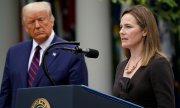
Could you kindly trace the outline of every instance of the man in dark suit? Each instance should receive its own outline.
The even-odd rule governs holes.
[[[32,37],[32,39],[24,42],[19,43],[9,49],[6,60],[3,77],[0,94],[0,108],[14,108],[16,100],[16,93],[18,88],[37,87],[47,86],[51,86],[50,82],[44,74],[42,67],[42,55],[46,48],[51,44],[57,42],[62,42],[66,41],[56,36],[53,30],[54,21],[54,17],[52,14],[50,4],[47,2],[32,2],[23,7],[22,12],[23,25],[28,34]],[[50,76],[52,77],[57,85],[66,85],[71,84],[78,85],[82,84],[84,85],[88,85],[87,69],[83,55],[76,55],[71,52],[60,50],[56,50],[48,53],[46,57],[46,64],[48,68]],[[33,55],[35,55],[36,46],[40,46],[40,54],[39,58],[34,61]],[[74,46],[68,45],[64,45],[67,47],[72,47]],[[34,62],[38,61],[39,66]],[[31,67],[32,64],[35,67]],[[31,69],[32,73],[29,73]]]

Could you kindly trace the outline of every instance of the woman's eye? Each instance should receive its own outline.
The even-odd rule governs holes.
[[[127,25],[126,28],[132,28],[132,26]]]

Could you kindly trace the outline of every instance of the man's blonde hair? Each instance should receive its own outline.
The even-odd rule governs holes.
[[[25,19],[25,14],[26,14],[28,10],[48,10],[46,11],[50,14],[49,15],[52,19],[54,22],[54,17],[51,10],[51,6],[49,2],[42,1],[40,2],[32,2],[26,5],[22,8],[22,20],[24,23]]]

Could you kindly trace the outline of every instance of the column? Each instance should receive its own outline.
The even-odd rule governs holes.
[[[89,48],[96,49],[98,50],[100,54],[98,58],[96,59],[90,58],[86,58],[87,68],[88,66],[89,82],[89,87],[99,91],[105,92],[110,94],[112,90],[112,67],[111,46],[111,35],[110,14],[110,1],[108,0],[76,0],[76,39],[79,43],[80,41],[80,46],[83,48]]]

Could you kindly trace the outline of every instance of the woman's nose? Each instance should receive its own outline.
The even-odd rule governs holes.
[[[124,34],[124,29],[122,27],[119,31],[119,34]]]

